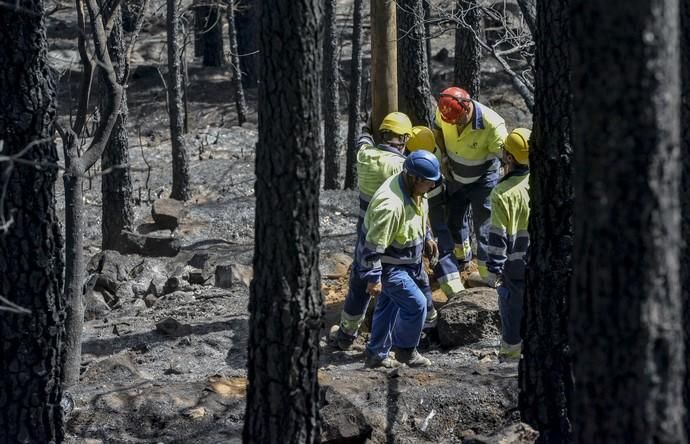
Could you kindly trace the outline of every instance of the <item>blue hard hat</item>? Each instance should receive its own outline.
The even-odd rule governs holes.
[[[405,160],[403,167],[405,172],[410,175],[434,182],[438,182],[441,177],[440,165],[436,156],[425,150],[420,150],[412,153]]]

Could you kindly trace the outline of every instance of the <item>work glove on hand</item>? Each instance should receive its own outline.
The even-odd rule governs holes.
[[[376,282],[369,282],[367,285],[367,292],[370,296],[375,297],[379,295],[381,293],[382,289],[382,285],[380,281]]]
[[[489,287],[493,288],[497,288],[501,285],[501,281],[500,276],[497,275],[493,273],[489,272],[486,278],[485,277],[485,281]]]
[[[438,261],[439,255],[439,251],[437,243],[433,239],[429,239],[425,241],[425,248],[424,250],[425,254],[430,261],[433,268]]]

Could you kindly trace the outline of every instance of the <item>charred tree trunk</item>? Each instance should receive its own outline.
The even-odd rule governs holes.
[[[245,443],[317,443],[320,439],[318,368],[319,336],[323,306],[318,265],[319,253],[319,226],[318,209],[322,152],[316,129],[319,125],[321,52],[323,9],[321,0],[274,0],[260,3],[259,14],[260,28],[259,45],[261,53],[259,92],[259,137],[256,162],[256,238],[254,258],[255,275],[251,287],[248,357],[248,387],[244,439]],[[282,42],[280,46],[275,44],[276,39]]]
[[[169,107],[169,116],[172,152],[172,187],[171,198],[184,201],[190,198],[189,172],[188,167],[189,159],[183,134],[182,74],[179,44],[179,38],[180,23],[176,0],[167,0],[167,40],[168,62],[168,86],[167,90]]]
[[[686,434],[690,439],[690,306],[690,0],[681,0],[681,80],[682,89],[681,120],[682,124],[681,131],[682,180],[681,185],[681,208],[682,238],[684,242],[681,257],[681,276],[682,296],[684,308],[685,341],[686,365],[684,383],[684,398],[686,410],[685,419]]]
[[[466,90],[474,99],[478,99],[480,95],[480,71],[481,47],[477,39],[479,38],[481,30],[481,11],[477,0],[458,0],[458,8],[462,16],[461,22],[456,29],[455,40],[455,67],[454,72],[456,85]]]
[[[0,442],[6,443],[34,443],[62,442],[64,435],[63,419],[60,404],[62,393],[62,378],[61,369],[65,300],[62,290],[62,245],[59,223],[55,209],[55,184],[58,170],[53,166],[38,168],[17,162],[0,162],[0,183],[5,189],[4,199],[0,204],[2,232],[0,236],[0,295],[29,312],[1,311],[0,317]],[[48,65],[44,2],[24,0],[17,3],[23,10],[4,9],[0,15],[0,57],[0,131],[3,141],[3,154],[25,161],[56,165],[59,159],[52,139],[53,124],[56,114],[54,81]]]
[[[101,158],[101,169],[106,172],[102,177],[102,249],[113,249],[118,250],[122,246],[121,239],[122,230],[132,231],[134,217],[132,205],[132,185],[129,167],[129,151],[127,125],[128,112],[126,94],[123,94],[122,101],[115,126],[110,134],[110,138]],[[108,5],[104,4],[106,17],[112,17],[113,27],[108,40],[108,48],[119,85],[124,86],[127,80],[125,78],[128,64],[123,29],[122,10],[120,6],[114,10],[110,10]],[[102,101],[109,100],[108,94],[102,94]],[[101,109],[107,108],[102,104]],[[101,75],[102,83],[105,81]]]
[[[568,337],[568,313],[573,265],[573,180],[570,118],[571,114],[568,4],[569,0],[553,0],[538,3],[539,32],[536,36],[536,71],[534,123],[530,147],[530,252],[527,270],[523,328],[523,358],[520,362],[519,385],[519,405],[522,419],[540,432],[540,443],[568,443],[572,441],[570,406],[573,390],[572,366]]]
[[[324,189],[340,189],[340,160],[342,149],[342,140],[339,127],[340,118],[339,105],[339,72],[337,52],[338,38],[336,16],[336,0],[325,0],[325,19],[323,81],[325,92],[324,121],[325,143],[324,180]]]
[[[398,94],[399,110],[409,116],[414,125],[422,125],[431,127],[434,119],[434,105],[430,85],[425,39],[423,0],[397,0],[398,44]]]
[[[577,388],[572,398],[575,442],[685,443],[682,401],[684,365],[681,289],[679,271],[681,238],[679,189],[681,166],[680,151],[679,16],[678,1],[643,0],[598,2],[571,0],[570,17],[572,25],[571,51],[573,91],[587,91],[573,96],[573,150],[575,154],[574,295],[571,299],[571,339]]]
[[[259,58],[257,52],[257,21],[256,16],[257,4],[257,0],[242,0],[236,11],[235,20],[238,42],[238,52],[241,58],[242,72],[242,83],[245,88],[256,88],[258,79],[258,66]]]
[[[349,189],[354,189],[357,183],[356,170],[356,141],[358,126],[360,122],[362,87],[362,29],[363,7],[363,0],[354,0],[353,13],[352,59],[351,60],[349,92],[347,150],[344,188]]]
[[[537,10],[537,0],[516,0],[519,6],[528,28],[533,37],[537,34],[537,16],[536,18]]]
[[[248,113],[244,90],[241,79],[242,73],[237,40],[237,33],[234,19],[236,6],[233,0],[227,1],[227,19],[229,27],[229,43],[231,54],[231,65],[233,77],[233,84],[235,92],[235,101],[238,123],[240,126],[247,121],[247,113]]]
[[[206,18],[204,15],[205,11],[202,6],[205,0],[193,0],[194,24],[193,30],[194,32],[194,57],[199,58],[203,56],[203,51],[204,47],[203,42],[203,34],[206,28],[205,24]]]
[[[426,53],[429,77],[431,77],[432,73],[432,62],[431,27],[430,23],[431,17],[431,0],[423,0],[424,16],[424,33],[426,48]]]
[[[222,23],[219,6],[215,0],[206,2],[207,6],[200,6],[202,20],[202,35],[201,37],[203,49],[202,60],[202,65],[210,67],[221,67],[225,65],[225,58],[223,46],[223,40]]]

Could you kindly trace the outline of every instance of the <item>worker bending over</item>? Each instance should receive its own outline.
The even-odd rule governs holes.
[[[404,162],[403,172],[386,180],[373,196],[365,215],[363,234],[358,243],[356,256],[361,261],[358,265],[359,277],[367,282],[367,290],[370,295],[378,297],[373,317],[371,335],[366,350],[366,367],[395,367],[403,363],[415,367],[428,366],[432,362],[418,353],[417,349],[427,312],[427,302],[432,297],[428,278],[422,264],[422,253],[433,257],[438,251],[428,226],[428,206],[425,194],[435,187],[441,178],[439,163],[434,154],[421,150],[410,154]],[[396,348],[395,360],[389,354],[392,346]]]
[[[503,118],[486,106],[471,99],[468,93],[461,88],[451,87],[441,93],[436,111],[435,124],[436,140],[444,154],[447,165],[446,197],[445,210],[432,213],[432,228],[439,239],[440,259],[433,272],[448,297],[462,289],[459,273],[472,258],[468,212],[471,208],[472,222],[477,241],[477,260],[480,276],[486,278],[487,242],[489,222],[491,212],[489,196],[498,181],[500,164],[499,158],[507,133]],[[448,240],[452,238],[453,244]],[[449,237],[446,230],[450,231]]]

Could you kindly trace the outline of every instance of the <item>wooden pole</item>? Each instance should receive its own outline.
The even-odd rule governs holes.
[[[372,58],[372,80],[371,84],[372,98],[372,122],[375,138],[379,139],[377,129],[386,114],[398,110],[397,83],[397,67],[396,2],[392,0],[371,0],[371,36]]]

